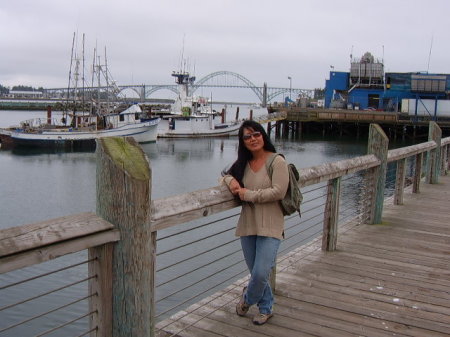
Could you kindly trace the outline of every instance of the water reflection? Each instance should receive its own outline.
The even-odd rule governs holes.
[[[69,153],[81,153],[79,154],[91,153],[95,152],[95,149],[75,150],[66,150],[58,148],[44,148],[32,147],[14,147],[11,149],[2,151],[11,151],[12,155],[23,156],[37,156],[49,154],[59,154],[63,155]]]

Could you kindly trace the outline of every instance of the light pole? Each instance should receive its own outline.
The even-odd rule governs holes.
[[[292,85],[292,79],[289,75],[288,78],[288,79],[290,83],[290,85],[289,90],[290,88],[289,93],[290,93],[289,98],[291,101],[291,97]]]

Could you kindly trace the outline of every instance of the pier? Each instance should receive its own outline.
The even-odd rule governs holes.
[[[178,313],[169,319],[156,325],[161,329],[157,336],[293,336],[419,336],[448,336],[450,329],[450,295],[448,290],[450,285],[449,257],[450,230],[448,210],[450,203],[450,176],[444,176],[438,185],[423,184],[420,194],[413,194],[410,187],[405,196],[403,205],[392,205],[392,199],[388,200],[383,213],[382,223],[377,225],[362,225],[351,222],[339,228],[337,248],[334,252],[322,252],[322,239],[318,238],[286,255],[278,260],[275,298],[274,317],[263,327],[253,325],[249,317],[258,312],[252,307],[247,318],[237,317],[235,307],[247,279],[239,280],[225,289]]]
[[[415,116],[397,112],[379,111],[367,111],[336,109],[310,108],[274,106],[268,108],[269,113],[285,113],[286,119],[271,126],[271,129],[275,129],[275,136],[299,136],[304,132],[312,132],[325,135],[326,134],[358,136],[367,134],[370,123],[378,123],[388,135],[390,139],[403,138],[414,138],[427,136],[429,122],[433,121],[437,122],[445,135],[450,135],[450,118],[441,118],[434,120],[433,117]]]
[[[88,277],[79,281],[88,283],[87,292],[74,301],[88,300],[85,313],[54,324],[49,316],[43,335],[59,330],[84,317],[90,318],[82,335],[99,336],[331,336],[447,336],[450,329],[450,280],[448,247],[450,235],[448,208],[450,203],[449,154],[450,137],[444,138],[437,124],[430,121],[428,142],[388,151],[388,138],[379,125],[370,124],[367,155],[300,169],[300,186],[304,195],[301,219],[298,215],[286,217],[286,238],[271,279],[275,292],[274,317],[262,327],[254,326],[249,317],[237,317],[234,307],[248,276],[241,257],[228,261],[234,252],[220,250],[226,245],[236,246],[233,230],[240,204],[223,185],[151,201],[151,168],[140,146],[130,139],[100,139],[97,146],[97,213],[76,214],[27,225],[0,230],[0,273],[9,273],[72,253],[88,250],[87,260],[80,262],[88,271]],[[14,331],[37,317],[51,315],[56,309],[42,308],[43,312],[0,326],[0,333],[14,335]],[[46,296],[39,288],[18,304]],[[357,195],[355,203],[341,204],[343,194]],[[18,303],[1,303],[0,316]],[[216,283],[203,284],[207,278],[217,278],[222,271],[225,276]],[[12,291],[18,282],[0,285],[2,291]],[[186,231],[195,231],[195,240],[186,243]],[[303,240],[295,240],[298,233],[310,231]],[[387,197],[387,183],[394,183],[392,194]],[[38,275],[23,279],[19,283],[32,282]],[[175,302],[173,296],[184,291],[188,292]],[[200,257],[195,263],[185,264],[186,260]],[[200,272],[201,268],[210,269],[210,276]],[[167,238],[175,238],[174,242],[166,243]],[[169,279],[168,270],[176,271]],[[218,270],[212,267],[220,260]],[[72,265],[57,268],[77,268]]]

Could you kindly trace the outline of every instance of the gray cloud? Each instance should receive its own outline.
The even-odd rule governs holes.
[[[238,72],[259,86],[266,82],[271,86],[289,86],[287,76],[292,76],[292,85],[297,88],[323,87],[331,65],[337,70],[348,71],[350,53],[357,57],[368,51],[381,59],[384,55],[386,71],[427,71],[431,39],[434,38],[429,72],[449,73],[447,34],[448,28],[447,19],[450,3],[444,0],[417,1],[396,0],[366,1],[333,0],[313,1],[283,0],[279,1],[257,0],[195,0],[191,1],[173,0],[160,1],[118,0],[46,0],[34,1],[16,0],[0,4],[0,84],[8,86],[20,84],[49,87],[63,87],[67,85],[72,35],[77,30],[80,44],[82,32],[86,34],[86,63],[91,64],[92,50],[96,44],[102,52],[106,45],[110,69],[119,84],[172,84],[171,71],[178,69],[184,39],[184,54],[198,78],[216,71],[225,70]]]

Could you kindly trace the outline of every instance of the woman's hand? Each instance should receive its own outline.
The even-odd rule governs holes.
[[[229,185],[229,188],[232,194],[234,195],[238,195],[241,188],[241,187],[237,180],[236,179],[232,179]]]
[[[242,201],[247,190],[246,188],[241,187],[237,180],[233,178],[229,184],[229,186],[228,186],[230,190],[233,195],[237,195]]]
[[[239,188],[238,193],[240,199],[243,200],[244,200],[245,191],[246,193],[247,189],[245,188]]]

